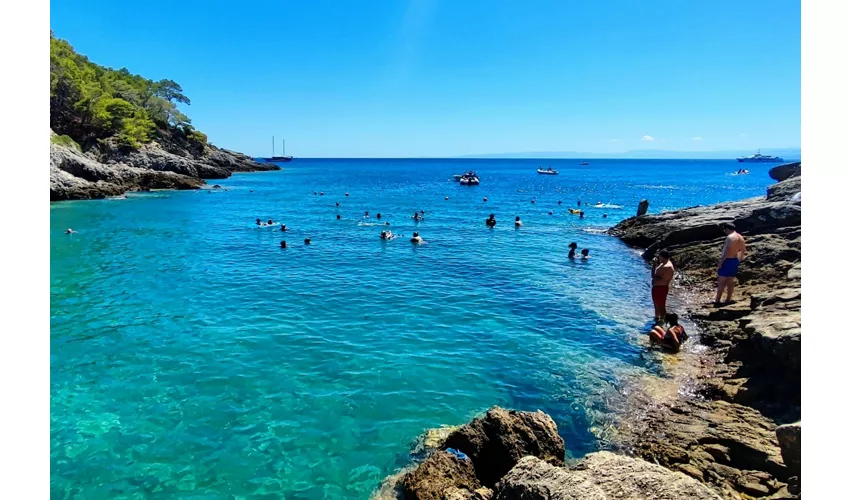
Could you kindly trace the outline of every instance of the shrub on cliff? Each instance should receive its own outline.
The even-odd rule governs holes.
[[[206,145],[206,136],[190,127],[191,120],[177,108],[178,104],[190,104],[189,98],[184,95],[181,86],[172,80],[165,79],[156,82],[131,73],[125,68],[114,70],[90,62],[87,57],[77,53],[67,41],[56,38],[51,30],[50,39],[50,111],[51,129],[58,134],[67,136],[85,148],[99,140],[115,137],[120,145],[135,148],[162,135],[180,133],[194,142]]]

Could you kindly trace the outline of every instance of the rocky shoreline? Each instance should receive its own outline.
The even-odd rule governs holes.
[[[673,397],[661,398],[639,383],[629,398],[630,409],[621,416],[608,446],[620,453],[594,452],[575,464],[564,464],[564,445],[551,418],[541,412],[517,412],[494,407],[483,416],[451,432],[445,439],[434,440],[425,461],[388,479],[375,496],[412,499],[470,499],[673,498],[780,499],[800,497],[801,209],[800,163],[773,168],[770,175],[779,182],[769,187],[766,196],[741,201],[629,218],[608,232],[633,247],[645,248],[643,255],[648,261],[661,249],[668,249],[677,268],[676,288],[691,295],[682,312],[701,329],[694,341],[704,345],[689,372],[689,389],[684,392],[673,376],[667,381]],[[747,240],[748,254],[739,271],[735,303],[718,308],[712,305],[717,263],[724,236],[718,224],[731,220]]]
[[[229,177],[235,172],[246,172],[280,170],[280,166],[258,162],[245,155],[208,145],[201,145],[171,141],[153,142],[143,145],[137,150],[119,147],[107,140],[83,153],[76,145],[55,142],[56,135],[51,129],[50,158],[50,201],[93,199],[118,196],[130,191],[146,191],[154,189],[197,189],[205,184],[205,179],[220,179]]]

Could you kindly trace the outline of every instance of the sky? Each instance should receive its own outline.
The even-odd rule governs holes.
[[[800,1],[779,0],[528,1],[424,0],[199,1],[157,3],[92,0],[51,1],[50,28],[95,63],[135,72],[153,80],[168,78],[179,82],[192,103],[182,109],[215,145],[259,156],[271,155],[272,141],[286,139],[286,153],[298,157],[443,157],[514,152],[577,151],[603,154],[645,149],[683,151],[749,150],[800,147]]]

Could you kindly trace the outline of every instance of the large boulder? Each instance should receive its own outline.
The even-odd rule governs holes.
[[[469,459],[462,459],[447,451],[437,451],[415,469],[405,475],[401,480],[403,494],[405,499],[420,500],[440,500],[446,497],[457,498],[463,498],[467,495],[474,495],[475,490],[481,487],[472,463]],[[476,498],[473,496],[467,496],[467,498]]]
[[[783,460],[791,476],[799,476],[801,471],[801,421],[795,423],[778,426],[776,430],[776,434],[779,444]]]
[[[767,199],[773,201],[778,201],[783,200],[794,201],[794,196],[801,192],[801,177],[793,177],[783,181],[779,182],[768,187],[767,190]]]
[[[475,467],[476,475],[484,486],[492,486],[524,457],[531,455],[553,464],[558,465],[563,463],[565,452],[564,442],[558,433],[557,426],[550,416],[540,411],[534,412],[524,412],[504,409],[495,405],[484,415],[452,432],[446,439],[443,448],[453,448],[461,451],[470,457]]]
[[[783,181],[792,177],[799,177],[801,174],[801,162],[792,162],[771,168],[768,175],[773,179],[779,181]]]
[[[554,466],[535,457],[524,457],[496,486],[495,500],[642,500],[646,499],[669,500],[687,499],[692,500],[720,500],[719,496],[698,481],[680,472],[675,472],[645,461],[608,452],[598,452],[589,455],[573,466],[568,468]]]

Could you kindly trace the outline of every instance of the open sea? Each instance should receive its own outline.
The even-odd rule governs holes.
[[[279,172],[240,174],[217,182],[223,189],[129,194],[126,198],[51,204],[51,495],[53,499],[188,498],[195,499],[368,498],[385,476],[408,464],[415,439],[429,428],[461,424],[495,404],[517,409],[547,411],[556,421],[572,458],[598,449],[598,432],[611,418],[624,377],[659,372],[659,356],[648,352],[645,334],[652,317],[648,268],[638,253],[602,231],[635,213],[639,200],[650,199],[650,213],[763,195],[771,165],[748,164],[751,175],[729,175],[742,165],[732,160],[593,160],[585,167],[576,160],[295,160]],[[481,176],[480,186],[461,186],[450,177],[472,168]],[[591,250],[588,262],[567,260],[568,244]],[[290,231],[255,226],[255,218],[285,223]],[[538,165],[560,169],[558,177],[536,174]],[[417,248],[407,241],[416,230],[426,242]],[[405,237],[380,241],[382,228]],[[581,200],[585,218],[568,213]],[[496,215],[496,228],[484,227],[489,213]],[[410,217],[418,210],[426,211],[420,223]],[[514,229],[517,214],[526,225]]]

